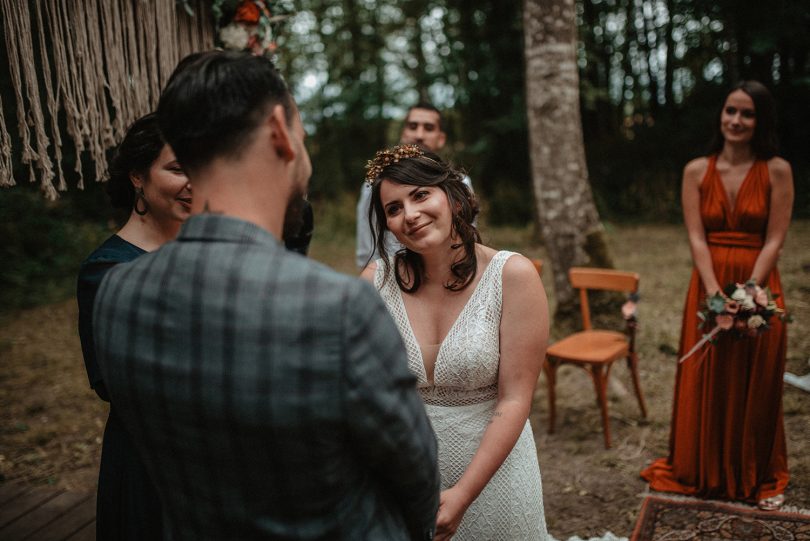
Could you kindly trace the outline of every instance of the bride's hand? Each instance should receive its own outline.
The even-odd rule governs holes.
[[[443,541],[450,540],[455,533],[470,503],[464,493],[456,487],[454,487],[441,492],[434,539],[436,541]]]

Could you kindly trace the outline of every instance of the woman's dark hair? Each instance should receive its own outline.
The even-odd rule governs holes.
[[[452,215],[452,228],[459,240],[452,248],[460,248],[462,257],[451,265],[452,280],[443,286],[448,290],[459,291],[468,286],[475,276],[477,267],[475,244],[481,241],[480,235],[473,223],[479,211],[478,203],[473,193],[464,183],[464,173],[445,162],[436,154],[425,150],[422,156],[402,159],[383,168],[374,181],[372,189],[372,200],[369,210],[369,225],[375,236],[375,247],[383,262],[385,277],[392,270],[386,248],[385,235],[388,230],[386,215],[381,201],[380,188],[382,180],[388,180],[400,184],[440,188],[447,197]],[[424,280],[424,263],[420,254],[403,247],[394,254],[393,272],[400,289],[409,293],[416,292]]]
[[[775,103],[772,95],[765,85],[755,80],[747,80],[738,83],[732,87],[726,95],[715,117],[714,134],[709,147],[709,154],[718,154],[722,149],[725,141],[720,128],[721,119],[726,100],[730,94],[738,90],[745,92],[753,100],[755,111],[756,124],[751,142],[752,151],[757,159],[767,160],[775,156],[778,152],[778,140],[776,126],[776,118]]]
[[[134,174],[146,175],[150,167],[158,157],[165,144],[166,144],[159,128],[156,113],[150,113],[136,120],[129,128],[123,140],[116,149],[109,167],[109,180],[107,184],[107,192],[114,207],[131,211],[135,202],[135,191],[130,177]]]

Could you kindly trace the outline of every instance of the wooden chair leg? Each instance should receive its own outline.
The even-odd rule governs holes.
[[[635,392],[643,418],[647,418],[647,412],[645,402],[641,390],[638,369],[638,358],[636,353],[631,351],[627,359],[628,367],[631,373]]]
[[[544,369],[546,376],[548,392],[549,414],[548,433],[552,435],[555,431],[556,413],[556,395],[555,391],[556,383],[556,374],[557,364],[552,360],[547,358],[544,365]]]
[[[597,397],[597,402],[601,412],[605,445],[606,449],[610,448],[611,444],[610,439],[610,432],[606,393],[608,371],[605,371],[601,365],[593,365],[591,368],[591,374]]]

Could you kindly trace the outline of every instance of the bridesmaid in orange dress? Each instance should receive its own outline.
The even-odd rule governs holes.
[[[770,329],[754,338],[736,338],[730,333],[719,333],[716,344],[700,351],[678,366],[675,388],[668,457],[657,460],[641,473],[653,490],[756,503],[763,509],[778,509],[784,502],[783,492],[789,480],[783,422],[782,393],[786,351],[786,331],[783,323],[773,316]],[[714,294],[731,282],[744,283],[751,278],[777,295],[777,304],[784,309],[780,279],[776,263],[788,229],[793,201],[793,183],[790,165],[776,155],[775,117],[773,100],[767,88],[753,80],[738,84],[727,96],[721,110],[710,155],[690,161],[684,169],[682,191],[683,212],[694,264],[684,312],[679,356],[690,350],[704,334],[698,327],[697,312],[708,295]]]

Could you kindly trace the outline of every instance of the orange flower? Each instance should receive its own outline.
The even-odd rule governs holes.
[[[253,0],[244,0],[238,5],[234,19],[235,22],[244,23],[250,25],[258,24],[261,14],[260,9]]]

